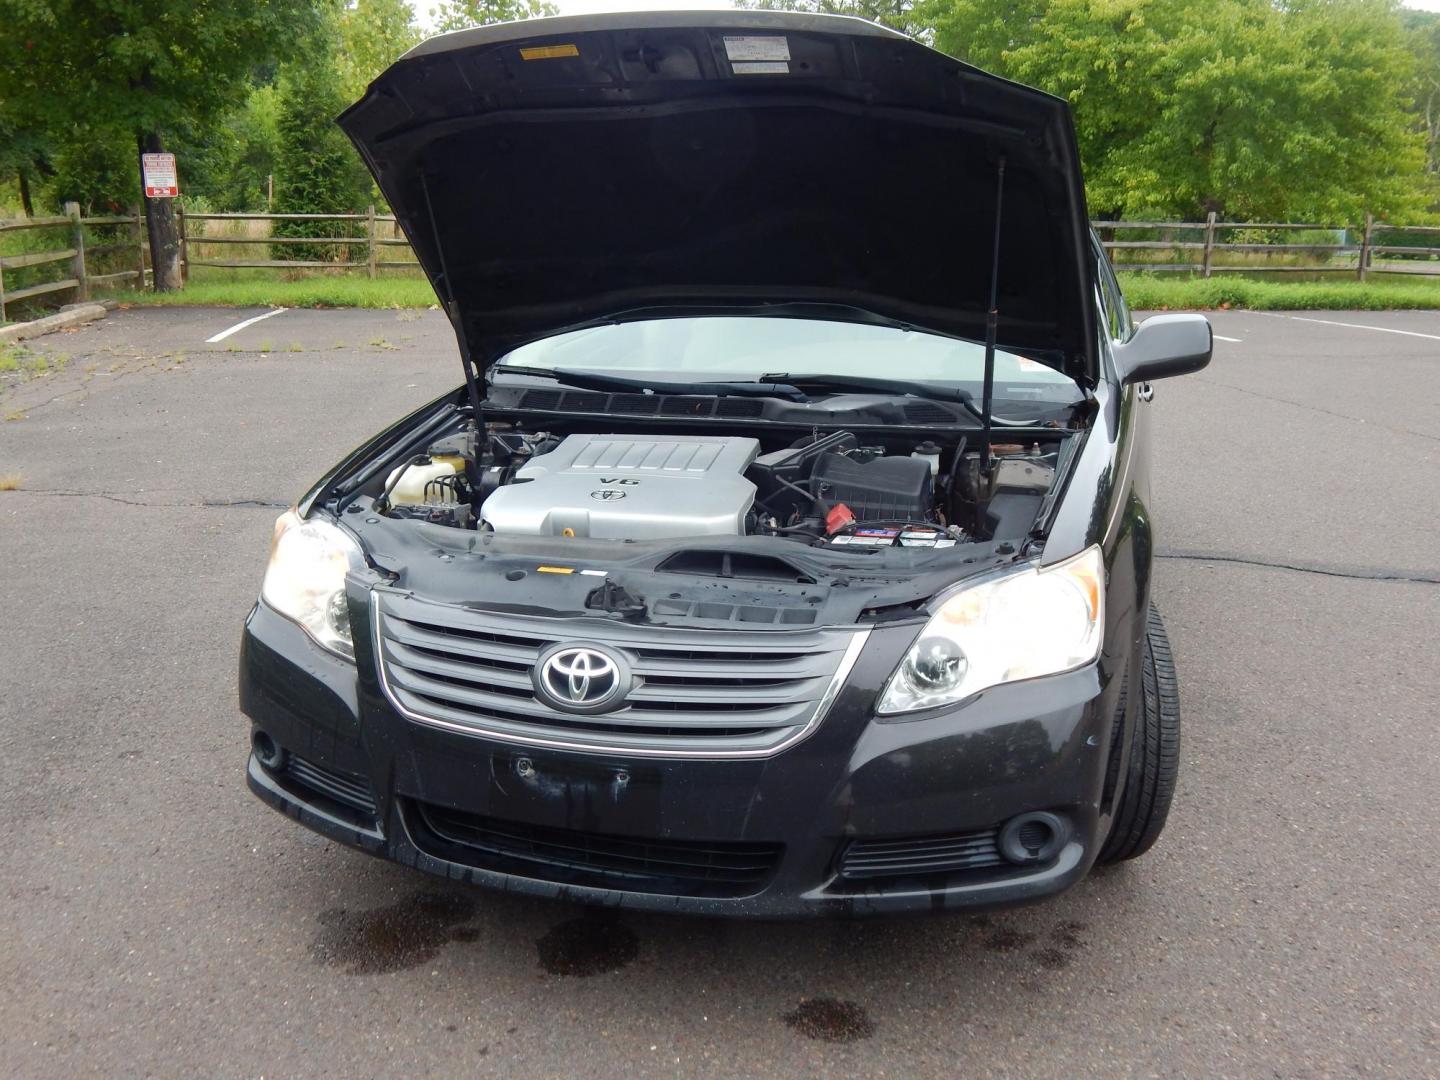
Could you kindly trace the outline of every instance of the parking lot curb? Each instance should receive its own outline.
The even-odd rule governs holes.
[[[0,328],[0,342],[25,340],[102,318],[107,314],[107,307],[99,303],[72,306],[49,316]]]

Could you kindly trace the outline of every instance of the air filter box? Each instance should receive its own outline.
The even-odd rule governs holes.
[[[826,453],[815,461],[811,490],[825,509],[843,502],[860,522],[887,520],[920,522],[931,520],[934,506],[933,479],[928,461],[906,456],[884,456],[862,461],[836,453]]]

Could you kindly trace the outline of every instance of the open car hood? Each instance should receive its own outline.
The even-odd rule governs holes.
[[[998,343],[1009,351],[1046,351],[1071,377],[1092,386],[1097,374],[1092,255],[1072,119],[1062,100],[987,74],[891,31],[853,18],[760,11],[697,11],[551,18],[487,26],[432,38],[396,61],[339,120],[376,178],[454,324],[464,355],[482,371],[519,344],[580,327],[619,320],[697,314],[762,314],[898,324],[976,340],[983,339],[989,303],[999,164],[1005,162],[998,284]]]

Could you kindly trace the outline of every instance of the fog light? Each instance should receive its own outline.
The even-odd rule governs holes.
[[[257,758],[264,767],[273,771],[278,771],[283,768],[286,758],[286,753],[264,730],[257,730],[252,737],[252,747]]]
[[[1009,861],[1019,864],[1035,864],[1047,862],[1054,858],[1070,839],[1071,827],[1067,818],[1049,812],[1032,812],[1016,816],[1006,823],[1001,830],[999,838],[1000,853]]]

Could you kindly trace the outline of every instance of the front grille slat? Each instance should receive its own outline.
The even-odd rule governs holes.
[[[974,839],[963,837],[930,841],[866,842],[862,846],[866,856],[878,858],[890,855],[904,856],[919,853],[947,853],[994,847],[994,839],[989,832],[974,835]]]
[[[751,703],[765,705],[784,703],[803,703],[812,701],[822,693],[828,678],[798,680],[779,684],[754,686],[734,685],[709,686],[699,683],[692,685],[655,684],[644,683],[631,693],[629,700],[638,704],[649,701],[666,701],[688,705],[703,711],[707,705],[723,705],[729,703]]]
[[[847,880],[892,879],[989,869],[1006,864],[998,845],[998,830],[992,829],[944,837],[922,837],[881,841],[851,841],[845,849],[840,859],[840,877]]]
[[[769,864],[773,845],[738,842],[687,841],[680,847],[662,839],[642,839],[606,834],[603,838],[606,849],[623,856],[645,860],[654,857],[655,852],[668,852],[666,859],[678,857],[689,865],[706,866],[723,862],[727,865],[760,868]],[[485,827],[487,832],[513,845],[540,844],[531,826],[487,818]],[[555,834],[544,841],[547,846],[569,850],[578,853],[591,849],[595,834],[554,830]]]
[[[499,710],[519,714],[534,721],[546,720],[559,716],[580,721],[602,717],[610,723],[638,720],[636,713],[664,711],[664,725],[673,728],[706,728],[720,723],[733,727],[738,717],[749,728],[788,727],[796,723],[798,714],[808,708],[811,703],[767,708],[763,704],[723,710],[717,703],[694,706],[683,711],[671,707],[673,703],[632,697],[633,706],[613,712],[586,717],[575,714],[559,714],[538,700],[527,690],[520,693],[497,692],[452,680],[441,680],[409,667],[393,663],[388,672],[395,688],[451,705],[480,711]]]
[[[348,777],[291,754],[286,759],[281,774],[293,782],[351,808],[372,816],[376,813],[375,802],[368,786],[360,779]]]
[[[687,656],[682,657],[656,656],[647,651],[638,655],[633,667],[637,675],[647,676],[679,677],[698,683],[706,679],[787,680],[829,675],[833,670],[831,659],[826,653],[798,656],[780,652],[772,658],[750,655],[734,658],[719,656],[710,658]]]
[[[527,670],[518,670],[490,665],[482,665],[449,656],[438,655],[432,650],[421,651],[391,641],[386,647],[388,654],[406,668],[459,680],[477,685],[497,686],[529,691],[533,685]]]
[[[780,844],[635,838],[500,820],[422,802],[409,803],[417,842],[431,854],[468,865],[552,881],[673,895],[740,897],[760,892],[773,875],[783,849]]]
[[[605,722],[610,714],[600,714],[599,719],[577,716],[565,733],[573,740],[562,745],[592,746],[601,751],[649,753],[659,753],[674,746],[674,739],[689,739],[693,733],[685,729],[668,727],[658,713],[655,722],[640,726],[633,723],[609,724]],[[534,723],[524,716],[501,712],[485,716],[485,723],[495,725],[496,736],[527,742],[551,742],[555,728]],[[421,703],[430,715],[441,720],[453,721],[456,728],[476,728],[476,714],[454,709],[440,699],[424,698]],[[771,729],[752,727],[733,722],[727,727],[705,728],[705,740],[739,739],[752,740],[772,735]]]
[[[480,662],[489,661],[517,663],[527,666],[533,662],[537,653],[550,643],[541,638],[532,642],[508,641],[488,641],[470,637],[454,631],[447,633],[418,624],[398,619],[387,619],[383,624],[383,631],[386,638],[414,647],[431,649],[469,658]]]
[[[504,739],[603,751],[686,756],[765,756],[811,731],[867,633],[856,629],[679,630],[588,619],[551,619],[477,611],[423,600],[381,587],[374,592],[376,642],[386,693],[411,719]],[[542,653],[554,643],[599,643],[621,656],[636,677],[623,703],[609,713],[579,714],[559,709],[535,692],[533,670]]]

